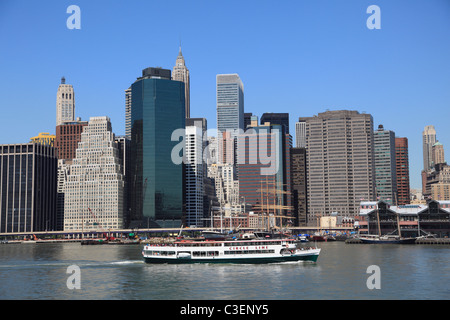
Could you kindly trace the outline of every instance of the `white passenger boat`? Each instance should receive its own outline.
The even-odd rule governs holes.
[[[240,239],[242,240],[218,241],[208,241],[182,240],[166,245],[161,245],[149,244],[144,246],[142,253],[145,262],[150,263],[170,263],[174,264],[189,263],[249,263],[253,264],[262,263],[272,263],[292,261],[307,261],[316,262],[321,250],[318,248],[297,248],[295,239],[272,239],[268,240],[258,239]]]

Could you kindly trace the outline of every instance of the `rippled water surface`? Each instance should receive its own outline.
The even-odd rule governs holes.
[[[118,245],[82,246],[78,243],[54,244],[0,244],[0,299],[167,299],[171,300],[188,299],[272,300],[329,299],[450,299],[450,246],[394,245],[374,245],[346,244],[342,242],[318,243],[323,250],[316,264],[302,262],[256,265],[222,264],[160,265],[145,264],[142,260],[141,245]],[[380,266],[381,289],[368,289],[366,282],[371,275],[367,273],[367,268],[372,265]],[[71,275],[66,270],[72,265],[77,265],[80,269],[81,289],[68,290],[67,281]]]

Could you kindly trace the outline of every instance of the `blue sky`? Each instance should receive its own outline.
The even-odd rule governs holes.
[[[173,69],[181,38],[183,54],[191,74],[191,117],[206,117],[210,128],[216,128],[215,75],[222,73],[238,73],[244,83],[245,111],[260,115],[265,112],[289,112],[292,129],[299,116],[311,116],[326,110],[348,109],[373,114],[375,128],[381,123],[387,129],[395,131],[397,136],[409,138],[411,186],[420,188],[420,171],[422,167],[422,129],[431,123],[436,127],[438,139],[446,146],[450,145],[450,61],[450,0],[368,1],[363,0],[221,1],[178,1],[120,0],[101,1],[67,0],[48,1],[0,0],[0,143],[22,143],[41,132],[55,133],[56,109],[56,92],[62,76],[74,87],[76,95],[76,115],[86,120],[92,116],[110,116],[115,134],[124,134],[124,91],[141,73],[142,69],[151,66]],[[367,7],[374,4],[381,8],[381,30],[370,30],[366,27]],[[81,30],[70,30],[66,27],[67,7],[73,4],[81,8]]]

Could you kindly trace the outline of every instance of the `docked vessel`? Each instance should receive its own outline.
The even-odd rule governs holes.
[[[363,243],[372,244],[415,244],[416,238],[413,237],[409,238],[400,237],[395,235],[387,235],[383,236],[375,235],[368,235],[364,236],[360,236],[358,239]]]
[[[249,263],[253,264],[260,263],[272,263],[292,261],[307,261],[316,262],[321,249],[317,248],[297,248],[295,239],[243,239],[241,240],[206,241],[184,240],[178,241],[168,245],[159,246],[157,245],[145,245],[142,251],[143,259],[148,263],[170,263],[174,264],[191,263]]]

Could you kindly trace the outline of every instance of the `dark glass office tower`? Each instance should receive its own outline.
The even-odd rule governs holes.
[[[264,113],[261,117],[260,121],[261,125],[264,125],[264,123],[269,122],[273,125],[275,124],[280,125],[282,125],[285,132],[283,133],[289,134],[289,113]]]
[[[57,160],[54,147],[37,144],[23,144],[0,145],[0,233],[21,232],[52,231],[57,229],[56,202]]]
[[[138,78],[131,86],[132,103],[131,108],[131,137],[130,178],[131,216],[134,226],[143,228],[152,227],[180,227],[184,210],[184,169],[182,164],[173,163],[172,150],[179,146],[184,137],[180,136],[178,141],[172,141],[172,134],[176,129],[185,129],[185,111],[184,82],[171,80],[170,70],[155,68],[148,68],[143,71],[142,77]],[[182,156],[182,150],[177,155]]]

